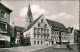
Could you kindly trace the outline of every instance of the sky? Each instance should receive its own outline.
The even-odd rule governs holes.
[[[60,23],[64,24],[64,26],[69,27],[74,27],[75,29],[79,29],[79,1],[35,1],[37,0],[31,1],[26,0],[22,1],[1,1],[2,5],[3,4],[12,10],[12,13],[10,15],[10,25],[11,23],[11,26],[13,21],[15,26],[25,27],[26,22],[25,18],[26,20],[27,12],[29,4],[30,2],[31,9],[33,16],[34,21],[36,19],[42,14],[44,14],[45,18],[48,19],[59,22]]]

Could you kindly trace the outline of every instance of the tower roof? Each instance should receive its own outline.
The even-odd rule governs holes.
[[[27,15],[30,20],[33,20],[32,16],[31,7],[30,9],[30,5],[29,3]]]

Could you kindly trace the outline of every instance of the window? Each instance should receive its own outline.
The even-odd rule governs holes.
[[[36,35],[34,35],[34,38],[36,38]]]
[[[52,34],[54,34],[54,31],[52,29]]]
[[[44,33],[46,31],[44,28]]]
[[[57,34],[58,36],[58,31]]]
[[[37,30],[37,33],[39,33],[39,27]]]
[[[50,46],[50,42],[49,40],[49,44]]]
[[[62,34],[63,36],[63,33]]]
[[[34,45],[36,45],[36,41],[34,41]]]
[[[47,36],[47,40],[48,38],[50,36]]]
[[[38,23],[38,27],[40,27],[40,23]]]
[[[17,43],[20,43],[20,40],[17,40]]]
[[[39,41],[37,43],[39,46]]]
[[[52,39],[54,39],[53,35],[51,38]]]
[[[39,39],[39,34],[38,37]]]
[[[41,41],[41,46],[43,43],[43,41]]]
[[[34,28],[34,32],[36,32],[36,28]]]
[[[46,38],[46,34],[44,32],[44,40]]]
[[[42,24],[43,23],[43,19],[41,19]]]
[[[6,29],[6,24],[0,23],[0,28],[2,29]]]
[[[5,17],[5,12],[3,11],[1,11],[1,17],[5,18],[3,17]]]
[[[32,22],[31,19],[30,22]]]
[[[47,24],[45,24],[45,28],[47,28]]]
[[[47,29],[47,32],[49,32],[49,29]]]
[[[20,34],[20,32],[17,32],[17,34]]]

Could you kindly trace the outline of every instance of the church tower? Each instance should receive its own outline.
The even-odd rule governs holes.
[[[30,5],[29,3],[28,10],[26,18],[26,28],[27,30],[27,26],[33,22],[33,18],[30,6]]]

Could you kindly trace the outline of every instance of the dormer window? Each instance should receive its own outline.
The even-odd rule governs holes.
[[[42,24],[43,23],[43,19],[41,19]]]

